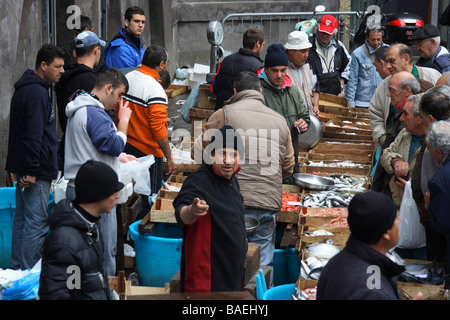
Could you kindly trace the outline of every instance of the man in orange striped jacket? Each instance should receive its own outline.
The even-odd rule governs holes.
[[[150,167],[151,193],[157,193],[162,186],[163,172],[163,158],[166,157],[170,175],[176,172],[176,165],[172,158],[172,154],[169,143],[167,118],[168,98],[162,86],[158,81],[162,73],[166,71],[169,62],[167,52],[163,47],[154,45],[146,49],[142,62],[142,66],[136,70],[131,72],[126,75],[130,85],[130,89],[127,94],[122,97],[130,102],[129,107],[133,112],[129,124],[127,142],[125,149],[126,153],[139,157],[150,155],[155,156],[155,164]],[[145,215],[149,212],[150,206],[148,203],[148,198],[144,195],[143,209],[142,214]]]

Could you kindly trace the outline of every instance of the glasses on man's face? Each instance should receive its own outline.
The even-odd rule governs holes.
[[[398,89],[389,88],[389,92],[393,93],[400,92],[404,90],[404,88]]]

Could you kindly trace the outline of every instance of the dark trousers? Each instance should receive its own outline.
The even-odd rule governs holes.
[[[163,183],[163,158],[155,158],[155,163],[149,168],[150,174],[150,185],[152,194],[157,194],[162,187]],[[149,197],[145,195],[141,195],[142,199],[142,209],[141,213],[137,216],[137,220],[141,220],[149,213],[151,209],[151,205],[149,202]],[[144,153],[138,149],[131,145],[127,143],[124,150],[125,153],[133,155],[138,158],[144,157],[148,155]]]

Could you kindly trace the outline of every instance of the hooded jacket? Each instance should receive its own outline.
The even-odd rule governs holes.
[[[64,133],[66,131],[67,121],[67,117],[65,113],[65,110],[68,103],[73,94],[78,90],[82,90],[89,92],[93,89],[98,78],[98,74],[91,68],[83,64],[80,64],[73,62],[65,66],[65,72],[62,76],[60,82],[55,85],[55,90],[57,98],[58,114],[59,122]]]
[[[69,185],[74,187],[74,183],[75,177],[80,167],[87,161],[91,159],[105,163],[115,170],[119,176],[119,160],[118,158],[123,151],[127,140],[126,135],[117,131],[117,127],[106,112],[102,103],[91,95],[86,93],[81,93],[72,101],[66,106],[66,115],[68,119],[65,141],[65,162],[64,171],[65,179],[69,181]]]
[[[82,214],[82,209],[76,209],[73,204],[64,199],[56,205],[54,210],[49,216],[50,233],[43,245],[42,265],[39,292],[40,300],[109,300],[108,280],[105,274],[102,261],[102,250],[101,240],[97,223],[98,219],[86,213]],[[73,284],[74,288],[70,288],[68,284]],[[79,287],[75,286],[78,282]]]
[[[274,87],[267,78],[264,68],[259,75],[264,98],[267,106],[281,115],[285,118],[289,129],[291,133],[291,139],[293,144],[295,161],[294,173],[299,173],[300,171],[298,160],[299,149],[298,146],[298,142],[299,130],[293,125],[297,120],[302,119],[309,125],[310,123],[310,116],[298,89],[292,85],[292,81],[287,75],[284,82],[281,87]]]
[[[141,62],[143,56],[145,52],[145,43],[142,37],[136,37],[132,35],[123,28],[118,33],[111,41],[109,45],[105,48],[105,70],[109,69],[114,68],[120,69],[130,67],[137,67]]]
[[[58,143],[58,138],[56,128],[56,118],[49,94],[50,85],[47,83],[32,70],[27,70],[15,85],[15,91],[11,102],[8,153],[6,163],[6,170],[11,173],[21,176],[27,175],[36,177],[39,180],[51,181],[57,177],[58,169],[57,157]]]
[[[405,269],[392,261],[385,255],[377,251],[362,241],[351,235],[344,249],[328,261],[323,270],[320,276],[317,289],[317,300],[399,300],[397,285],[397,278]],[[379,284],[379,287],[369,288],[368,283]]]

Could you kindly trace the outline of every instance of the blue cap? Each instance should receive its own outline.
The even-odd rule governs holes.
[[[100,44],[102,47],[106,46],[106,42],[100,39],[99,38],[96,34],[90,31],[86,31],[81,33],[80,33],[75,40],[76,48],[83,48],[92,46],[96,44]]]

